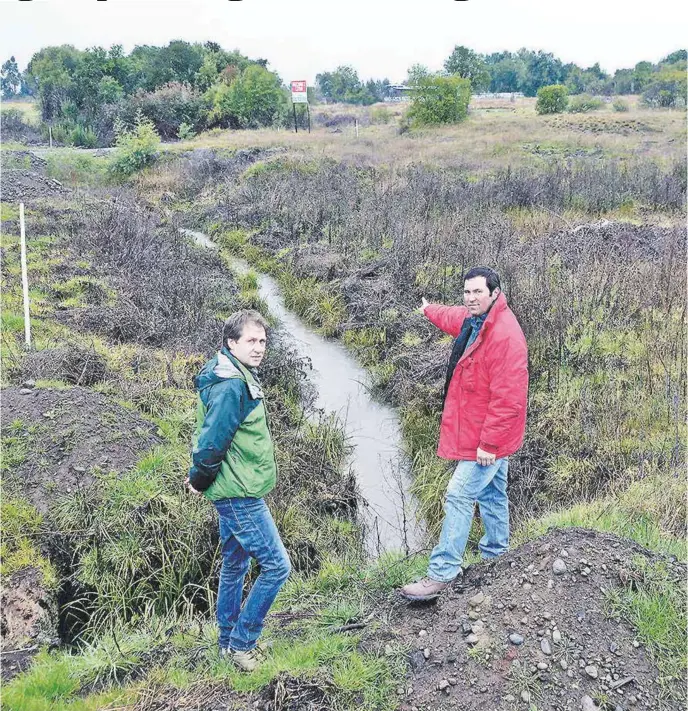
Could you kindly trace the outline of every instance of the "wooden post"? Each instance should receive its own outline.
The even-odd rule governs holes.
[[[309,105],[307,102],[307,106],[308,126],[308,132],[310,135],[311,129],[311,123],[310,114]]]
[[[297,119],[295,103],[293,103],[293,111],[294,121],[295,133],[298,133],[297,123]]]
[[[20,253],[23,293],[24,311],[24,320],[25,340],[27,348],[31,348],[31,337],[30,322],[29,301],[28,280],[26,250],[25,227],[24,208],[24,204],[20,202]]]

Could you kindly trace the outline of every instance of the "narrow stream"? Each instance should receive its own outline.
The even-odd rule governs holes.
[[[372,399],[366,387],[370,377],[341,343],[323,338],[310,328],[297,316],[286,308],[276,281],[267,275],[258,274],[259,293],[281,325],[290,334],[299,355],[310,358],[313,369],[309,377],[318,391],[316,407],[323,409],[326,414],[335,413],[344,424],[347,436],[353,450],[349,464],[355,474],[361,494],[366,504],[361,514],[366,528],[366,543],[369,554],[376,555],[388,550],[416,551],[423,547],[423,532],[416,520],[414,500],[410,494],[410,463],[404,451],[399,419],[395,410]],[[182,231],[201,245],[215,250],[217,245],[202,233],[189,230]],[[251,269],[244,260],[234,258],[231,263],[237,273],[246,273]]]

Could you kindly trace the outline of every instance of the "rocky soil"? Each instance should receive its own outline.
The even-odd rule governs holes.
[[[633,579],[633,556],[652,557],[646,550],[632,542],[609,535],[581,529],[561,529],[522,546],[492,563],[474,566],[434,604],[410,605],[399,610],[393,624],[401,640],[411,648],[409,677],[398,690],[401,711],[441,711],[449,708],[464,711],[508,711],[519,709],[631,711],[638,709],[685,709],[684,703],[666,700],[658,684],[658,669],[630,626],[606,614],[605,592]],[[678,584],[685,583],[686,573],[684,565],[669,562]],[[676,680],[678,698],[686,687]]]
[[[89,486],[94,480],[94,469],[122,472],[133,466],[143,453],[161,441],[155,433],[156,427],[133,412],[109,401],[104,395],[81,387],[63,389],[35,388],[26,382],[24,387],[10,387],[2,390],[2,405],[5,438],[14,434],[19,439],[24,438],[26,449],[24,459],[4,475],[3,482],[9,492],[21,495],[42,513],[47,512],[55,497],[83,486]]]

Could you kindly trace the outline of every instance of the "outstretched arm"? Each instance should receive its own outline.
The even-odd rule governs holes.
[[[430,304],[423,297],[421,308],[422,313],[436,326],[446,333],[451,334],[454,338],[458,336],[464,321],[468,314],[468,310],[463,306],[446,306],[438,304]]]

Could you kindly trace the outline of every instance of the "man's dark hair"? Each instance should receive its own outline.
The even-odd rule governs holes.
[[[236,312],[229,316],[225,321],[223,327],[223,346],[226,346],[228,340],[238,341],[241,336],[244,328],[246,324],[251,323],[261,327],[267,332],[269,325],[265,319],[258,311],[245,309]]]
[[[492,295],[495,288],[501,288],[500,278],[497,272],[495,272],[492,268],[479,266],[470,269],[464,276],[464,284],[467,280],[482,276],[485,278],[490,295]]]

